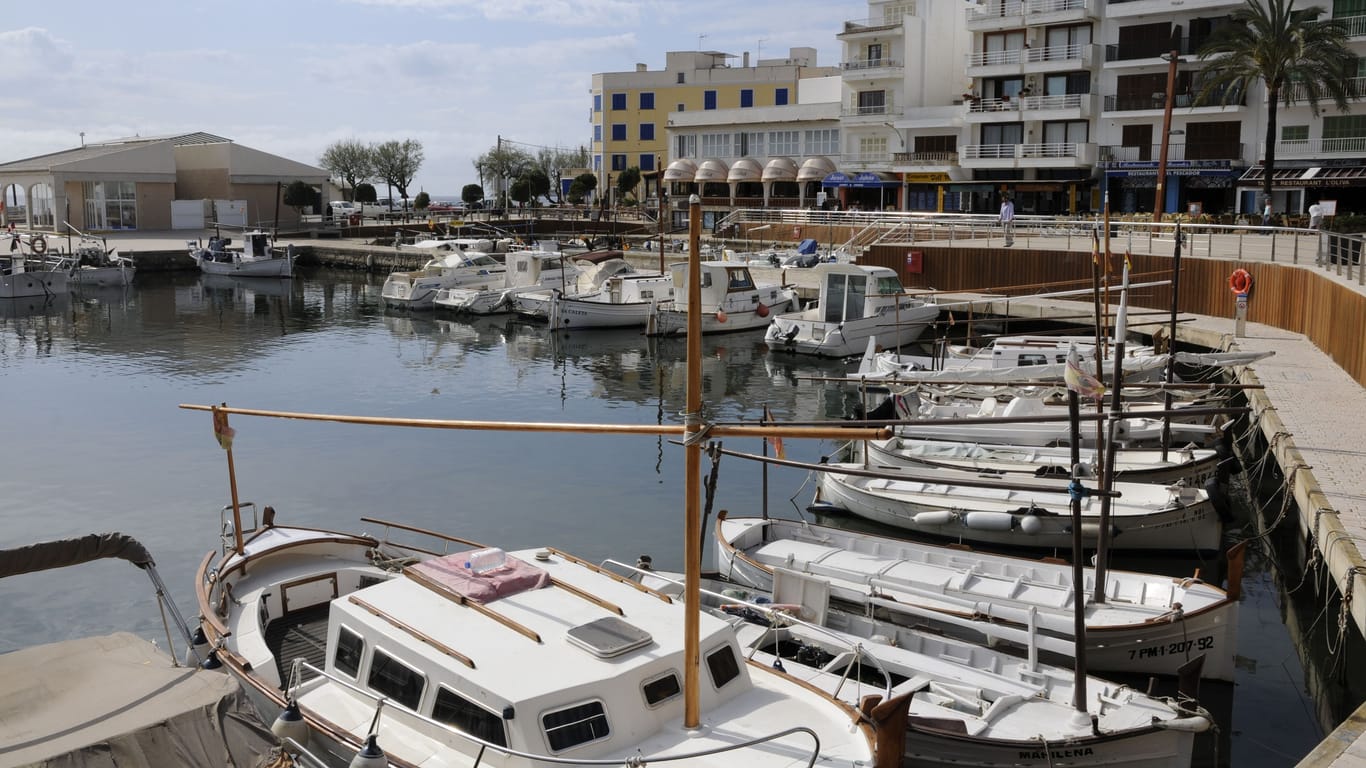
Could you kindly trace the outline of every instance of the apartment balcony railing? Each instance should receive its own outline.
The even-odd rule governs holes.
[[[1009,49],[1007,50],[974,52],[968,55],[968,66],[979,66],[1012,65],[1021,63],[1024,59],[1025,49]]]
[[[841,64],[842,70],[846,72],[859,72],[878,69],[901,69],[903,65],[900,61],[888,58],[878,58],[874,59],[866,59],[846,61]]]
[[[1366,77],[1354,77],[1348,79],[1345,84],[1349,98],[1356,99],[1366,98]],[[1293,101],[1308,101],[1308,90],[1304,83],[1291,83],[1287,89],[1289,98]],[[1328,98],[1321,90],[1320,100]]]
[[[993,112],[1079,109],[1089,100],[1091,94],[1058,94],[1060,95],[1022,96],[1012,99],[975,99],[969,105],[969,113]]]
[[[893,104],[890,99],[886,103],[871,105],[862,105],[855,103],[851,103],[845,104],[842,110],[842,116],[847,117],[876,117],[880,116],[884,117],[893,113]]]
[[[915,166],[946,166],[957,165],[959,161],[959,153],[952,151],[926,151],[924,152],[899,152],[893,153],[893,163]]]
[[[1166,94],[1154,93],[1147,96],[1105,96],[1103,108],[1105,112],[1112,112],[1155,110],[1165,110]],[[1246,98],[1241,94],[1236,98],[1231,100],[1226,104],[1221,103],[1217,95],[1213,96],[1210,102],[1199,106],[1216,108],[1223,107],[1246,107]],[[1176,108],[1190,108],[1196,106],[1193,94],[1176,94],[1172,105]]]
[[[1325,155],[1366,155],[1366,137],[1343,137],[1337,138],[1294,140],[1276,142],[1277,159],[1302,158],[1312,158]],[[1261,150],[1264,156],[1265,145],[1263,142]]]
[[[886,16],[853,20],[845,20],[841,34],[853,34],[865,32],[881,31],[893,27],[900,27],[902,23],[901,17]]]
[[[1105,49],[1105,61],[1110,62],[1149,59],[1157,59],[1173,50],[1173,44],[1180,55],[1193,55],[1208,41],[1208,37],[1193,38],[1184,37],[1174,42],[1166,39],[1155,39],[1124,43],[1106,44]]]
[[[1058,62],[1083,59],[1091,44],[1070,44],[1066,45],[1049,46],[1041,48],[1026,49],[1026,61],[1030,63]]]
[[[1017,17],[1027,14],[1038,14],[1055,13],[1087,8],[1087,0],[993,0],[969,9],[968,22],[981,22],[1004,17]]]
[[[1168,161],[1209,160],[1231,162],[1242,162],[1245,145],[1241,143],[1217,142],[1196,142],[1192,143],[1168,143]],[[1104,145],[1098,148],[1098,165],[1105,166],[1115,163],[1130,162],[1155,162],[1160,160],[1161,144],[1132,146]]]
[[[1359,37],[1366,36],[1366,15],[1360,16],[1336,17],[1332,20],[1340,23],[1344,26],[1349,37]]]
[[[1077,159],[1081,157],[1085,144],[1073,142],[1057,142],[1053,143],[967,145],[962,148],[961,154],[962,160],[990,160],[1047,159],[1051,158],[1062,159]]]

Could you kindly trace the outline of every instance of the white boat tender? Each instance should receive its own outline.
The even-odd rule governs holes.
[[[550,329],[626,327],[645,327],[655,305],[672,299],[674,287],[672,276],[651,272],[638,272],[622,259],[608,259],[581,273],[573,290],[564,293],[556,289],[521,292],[516,297],[518,313],[548,322]]]
[[[916,625],[929,621],[942,631],[986,636],[1021,649],[1037,648],[1070,667],[1074,656],[1076,591],[1072,564],[978,552],[783,519],[730,518],[722,514],[715,525],[718,570],[723,577],[762,590],[773,590],[775,572],[794,571],[829,584],[830,597],[856,613],[877,612],[897,623]],[[1082,586],[1087,667],[1090,671],[1174,675],[1188,662],[1203,655],[1202,677],[1232,682],[1235,664],[1241,555],[1230,553],[1230,593],[1200,580],[1113,569],[1106,570],[1105,602],[1094,602],[1096,569],[1085,567]]]
[[[435,296],[441,289],[502,279],[506,266],[488,254],[494,244],[487,240],[436,239],[420,241],[402,249],[416,249],[431,256],[420,270],[394,272],[389,274],[381,288],[381,299],[386,306],[414,310],[433,309]]]
[[[888,708],[890,720],[878,728],[849,705],[744,657],[731,624],[711,615],[700,614],[700,728],[683,728],[685,667],[683,603],[553,549],[505,552],[383,521],[370,522],[436,538],[418,551],[371,536],[271,524],[246,532],[239,553],[230,530],[221,552],[209,552],[197,574],[201,624],[225,669],[240,680],[269,718],[293,701],[298,717],[276,722],[330,766],[341,768],[367,743],[398,766],[436,766],[588,764],[654,765],[685,756],[680,765],[788,768],[796,764],[841,768],[900,766],[900,738],[881,746],[890,756],[878,759],[875,729],[898,737],[905,731],[905,698]]]
[[[765,336],[765,342],[770,350],[829,357],[843,357],[861,354],[873,336],[889,347],[912,343],[938,317],[939,307],[923,299],[906,295],[895,271],[889,268],[842,263],[822,263],[813,268],[819,287],[819,297],[815,305],[799,312],[776,315]]]
[[[228,249],[230,240],[217,237],[210,238],[206,245],[201,247],[198,241],[188,241],[190,255],[204,273],[242,277],[264,277],[283,278],[292,277],[295,257],[292,243],[281,253],[274,247],[269,234],[259,230],[243,232],[244,245],[242,250]]]
[[[787,675],[850,702],[912,695],[902,764],[918,766],[1023,766],[1041,768],[1065,765],[1188,768],[1194,749],[1194,734],[1210,729],[1214,719],[1194,702],[1157,698],[1125,686],[1088,676],[1085,680],[1084,713],[1073,705],[1076,682],[1073,670],[1016,657],[987,647],[840,611],[830,607],[831,592],[825,583],[786,570],[771,593],[709,579],[702,602],[732,617],[743,648],[754,661],[778,667]],[[641,577],[647,586],[663,582],[672,593],[682,593],[679,578],[649,574]]]
[[[538,243],[535,249],[509,251],[504,260],[505,270],[500,274],[489,275],[489,280],[440,289],[433,300],[435,307],[463,313],[482,315],[516,311],[516,296],[524,292],[561,287],[576,283],[581,268],[565,262],[567,255],[560,252],[556,243]]]
[[[734,262],[700,262],[700,301],[703,312],[700,323],[703,334],[744,331],[765,327],[771,323],[774,315],[793,312],[800,307],[796,288],[781,284],[758,284],[747,265]],[[687,331],[689,291],[689,271],[687,262],[670,265],[673,290],[673,300],[658,304],[647,325],[647,335],[683,335]]]
[[[882,469],[871,471],[856,463],[829,463],[834,470],[818,472],[816,497],[811,509],[819,511],[840,510],[887,525],[962,542],[1070,551],[1072,546],[1071,499],[1064,480],[995,480],[997,487],[983,487],[981,474],[940,469],[918,474],[892,474]],[[1111,547],[1118,550],[1214,551],[1220,548],[1222,525],[1206,491],[1185,485],[1163,486],[1138,483],[1114,483],[1114,491],[1121,495],[1110,500]],[[1091,494],[1080,499],[1084,542],[1093,550],[1099,533],[1100,497]]]

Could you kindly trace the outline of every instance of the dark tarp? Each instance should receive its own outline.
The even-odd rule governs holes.
[[[150,555],[143,545],[127,535],[111,532],[99,534],[90,534],[79,538],[37,543],[17,548],[0,551],[0,578],[34,572],[71,566],[106,558],[119,558],[127,560],[141,568],[154,564]]]

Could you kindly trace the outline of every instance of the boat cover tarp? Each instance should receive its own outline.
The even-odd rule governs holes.
[[[808,255],[817,253],[818,245],[815,239],[808,238],[800,241],[797,247],[797,253],[804,255]]]
[[[0,767],[37,766],[44,768],[243,768],[257,765],[275,742],[267,726],[256,716],[245,693],[233,678],[219,672],[173,665],[171,658],[134,634],[123,632],[55,643],[0,654],[0,679],[5,680],[5,694],[0,709]]]
[[[140,568],[154,564],[150,555],[143,545],[126,535],[109,531],[109,533],[90,534],[77,538],[38,543],[0,551],[0,578],[75,565],[107,558],[119,558],[127,560]]]
[[[551,583],[549,574],[537,567],[512,556],[506,556],[502,566],[482,574],[472,572],[466,565],[474,551],[456,553],[424,561],[410,566],[405,572],[466,598],[484,603],[532,589],[538,589]]]

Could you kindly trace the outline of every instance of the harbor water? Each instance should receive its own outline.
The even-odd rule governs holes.
[[[206,413],[179,409],[179,404],[217,404],[286,411],[435,419],[679,426],[685,402],[685,340],[647,338],[636,330],[557,333],[507,317],[472,319],[388,313],[379,304],[381,278],[348,272],[314,272],[285,281],[176,274],[139,276],[133,287],[0,304],[0,548],[100,531],[122,531],[147,545],[184,614],[195,615],[192,570],[219,543],[222,510],[230,499],[227,464]],[[669,437],[384,428],[233,416],[235,477],[241,500],[274,507],[278,520],[338,529],[379,531],[360,517],[399,521],[507,549],[550,545],[594,561],[651,555],[659,569],[683,567],[684,450]],[[1297,644],[1327,617],[1295,619],[1268,540],[1257,539],[1250,548],[1240,613],[1238,674],[1234,685],[1205,683],[1201,693],[1218,720],[1218,734],[1202,738],[1196,765],[1290,766],[1318,743],[1336,707],[1317,693],[1332,685],[1307,681]],[[145,578],[120,561],[0,580],[0,653],[36,643],[125,629],[166,642]],[[768,354],[758,332],[704,339],[702,376],[706,419],[758,422],[767,407],[778,421],[837,419],[852,411],[851,395],[821,378],[843,375],[848,364]],[[814,489],[806,472],[783,467],[764,471],[756,461],[721,458],[713,509],[742,515],[803,516]],[[1218,562],[1150,557],[1117,559],[1116,566],[1218,578]],[[835,451],[830,442],[787,440],[787,458],[812,462]],[[1310,640],[1309,667],[1332,669],[1330,643]],[[724,448],[761,454],[761,442],[733,440]],[[1249,538],[1254,529],[1244,522],[1229,537]]]

